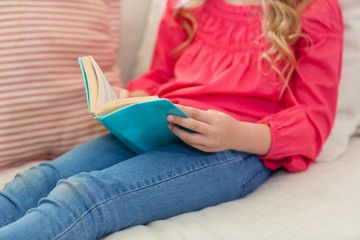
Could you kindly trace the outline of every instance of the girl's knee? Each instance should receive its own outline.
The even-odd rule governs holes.
[[[90,173],[82,173],[71,177],[65,180],[61,180],[57,183],[55,188],[51,191],[47,198],[40,201],[40,204],[50,199],[64,205],[81,203],[84,207],[89,208],[93,207],[99,200],[100,192],[102,191],[96,184]]]

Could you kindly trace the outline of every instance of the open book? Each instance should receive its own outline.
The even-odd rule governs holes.
[[[179,140],[167,127],[166,117],[170,114],[188,117],[184,112],[174,105],[171,101],[154,96],[127,98],[123,98],[119,99],[117,95],[114,91],[97,63],[91,56],[85,56],[78,59],[82,73],[85,87],[89,114],[102,123],[105,127],[136,153],[141,153],[149,151]]]

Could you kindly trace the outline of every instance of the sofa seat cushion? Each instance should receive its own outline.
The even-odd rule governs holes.
[[[243,199],[208,208],[201,211],[181,215],[173,218],[131,228],[115,233],[104,239],[111,240],[194,240],[202,239],[213,240],[223,240],[244,239],[248,240],[271,239],[287,240],[324,239],[328,240],[351,239],[358,239],[360,235],[360,207],[360,183],[357,170],[360,169],[360,162],[357,158],[360,154],[360,138],[356,138],[351,141],[349,150],[341,158],[334,162],[324,162],[315,164],[306,172],[295,174],[290,174],[283,172],[278,172],[257,190]]]

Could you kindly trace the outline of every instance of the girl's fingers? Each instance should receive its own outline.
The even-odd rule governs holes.
[[[190,133],[180,128],[174,124],[170,123],[168,127],[174,134],[178,136],[181,140],[190,145],[204,145],[205,139],[204,135],[197,133]]]
[[[175,105],[178,107],[186,113],[190,118],[206,123],[210,124],[212,119],[211,114],[209,114],[209,112],[202,110],[190,107],[179,105]]]
[[[177,125],[201,134],[206,134],[208,130],[209,125],[208,124],[192,118],[186,118],[173,115],[169,115],[166,120],[170,123],[175,124]]]

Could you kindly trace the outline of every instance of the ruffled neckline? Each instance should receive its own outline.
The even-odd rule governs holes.
[[[224,0],[208,0],[208,4],[207,2],[208,7],[212,8],[212,10],[216,10],[219,13],[226,15],[230,14],[239,16],[240,15],[251,17],[252,16],[257,16],[262,15],[263,11],[263,6],[260,4],[251,4],[237,5],[229,3]]]

